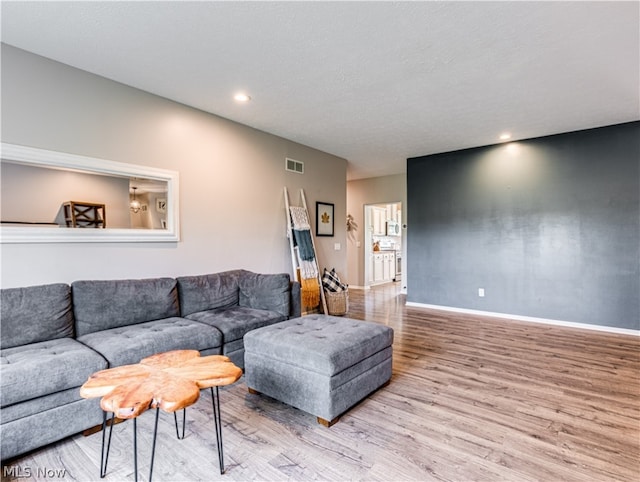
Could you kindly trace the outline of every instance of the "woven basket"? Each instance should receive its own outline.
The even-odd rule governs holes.
[[[325,296],[327,304],[328,314],[331,315],[345,315],[348,311],[348,290],[343,291],[339,292],[331,292],[325,290]]]

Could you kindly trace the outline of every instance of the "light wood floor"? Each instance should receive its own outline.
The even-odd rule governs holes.
[[[639,481],[640,475],[640,338],[406,307],[394,284],[365,291],[351,290],[349,316],[384,323],[395,329],[393,382],[350,410],[331,429],[319,425],[312,416],[265,397],[248,394],[243,380],[221,391],[226,475],[219,475],[209,394],[203,391],[200,402],[188,410],[187,437],[176,441],[172,417],[162,413],[154,473],[156,481],[217,480],[237,481],[260,480],[474,481]],[[42,470],[65,470],[65,480],[98,480],[100,433],[88,437],[76,436],[12,462],[24,470],[28,468],[36,480]],[[106,481],[133,480],[132,427],[130,422],[116,425]],[[139,448],[142,480],[146,480],[153,414],[148,412],[139,418]]]

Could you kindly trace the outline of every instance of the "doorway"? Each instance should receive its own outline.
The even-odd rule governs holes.
[[[365,287],[369,287],[402,281],[403,271],[402,267],[403,263],[404,239],[402,225],[402,202],[397,202],[364,205],[365,230],[364,235],[364,269]]]

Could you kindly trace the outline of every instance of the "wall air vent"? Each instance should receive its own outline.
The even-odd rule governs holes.
[[[294,172],[300,174],[304,174],[304,163],[300,161],[288,158],[285,158],[285,168],[287,171]]]

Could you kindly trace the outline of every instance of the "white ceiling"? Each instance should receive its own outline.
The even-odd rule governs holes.
[[[496,143],[502,131],[511,131],[515,140],[631,121],[640,119],[640,2],[144,2],[15,2],[3,0],[1,39],[6,43],[347,159],[349,180],[406,172],[406,158]],[[231,98],[237,90],[245,90],[253,100],[242,106]]]

